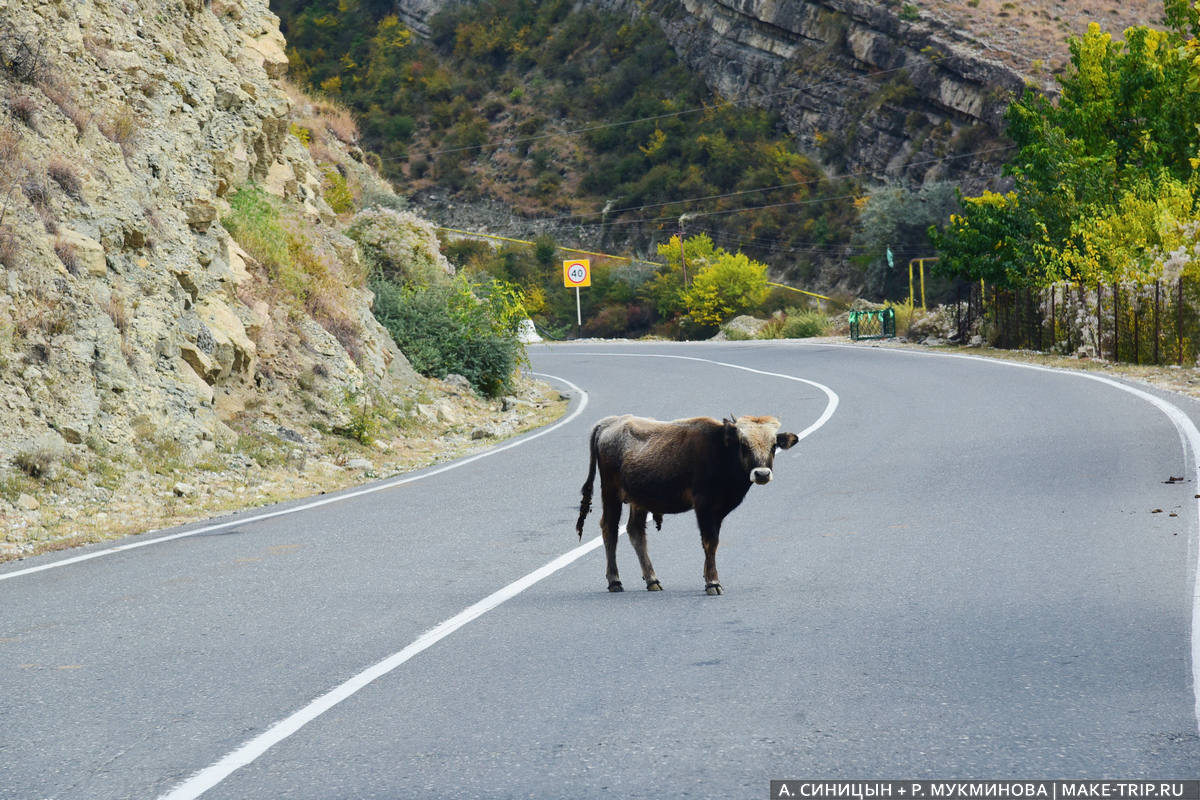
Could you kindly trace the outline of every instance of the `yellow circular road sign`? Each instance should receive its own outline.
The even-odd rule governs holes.
[[[591,283],[590,276],[590,262],[587,258],[563,261],[564,286],[570,288],[589,287]]]

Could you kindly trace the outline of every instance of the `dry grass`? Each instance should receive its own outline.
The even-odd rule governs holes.
[[[76,128],[77,135],[82,135],[91,121],[94,115],[79,104],[70,88],[57,82],[52,82],[41,86],[44,93]]]
[[[983,46],[983,54],[1024,72],[1038,72],[1036,61],[1044,71],[1055,72],[1069,62],[1069,54],[1065,44],[1067,37],[1083,35],[1089,22],[1097,22],[1105,30],[1120,38],[1123,30],[1136,25],[1160,25],[1162,18],[1162,0],[1129,0],[1102,2],[1069,0],[915,0],[921,16],[931,16],[949,24],[955,30],[964,31]]]
[[[26,174],[21,183],[22,191],[31,204],[37,208],[42,209],[48,208],[51,200],[50,189],[42,175],[31,172]]]
[[[35,129],[37,108],[36,102],[30,97],[24,94],[17,94],[9,98],[8,106],[10,113],[17,119],[29,127]]]
[[[54,251],[70,275],[79,276],[81,269],[81,264],[78,255],[77,248],[72,244],[64,241],[60,239],[56,239],[54,243]]]
[[[19,162],[21,151],[21,143],[19,135],[13,130],[5,128],[0,130],[0,176],[10,175],[14,166]]]
[[[6,269],[12,270],[16,268],[19,258],[19,252],[15,230],[12,226],[5,224],[0,224],[0,264]]]
[[[323,145],[332,137],[347,145],[355,145],[359,142],[360,132],[352,113],[344,104],[325,96],[314,96],[306,93],[292,82],[284,80],[282,84],[284,91],[292,101],[293,109],[293,128],[307,130],[309,135],[300,139],[306,146]],[[320,161],[332,161],[332,158],[316,159]]]
[[[63,191],[76,200],[82,199],[82,182],[72,164],[61,157],[53,157],[47,167],[47,175],[58,184]]]
[[[344,105],[328,100],[323,100],[316,105],[316,110],[319,117],[324,123],[324,128],[345,145],[356,145],[361,134],[351,112]]]
[[[123,154],[127,157],[133,153],[139,129],[139,122],[135,113],[131,107],[125,103],[113,109],[98,122],[99,129],[104,136],[119,146]]]
[[[124,337],[129,328],[129,319],[124,298],[121,294],[112,293],[109,297],[104,309],[118,331]]]

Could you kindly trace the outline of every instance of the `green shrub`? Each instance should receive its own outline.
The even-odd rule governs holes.
[[[440,245],[433,225],[409,212],[377,207],[372,207],[357,214],[347,232],[348,236],[358,243],[366,261],[380,272],[380,277],[396,284],[426,286],[446,282],[446,276],[452,269],[440,251]]]
[[[343,262],[335,251],[306,236],[304,222],[294,216],[286,217],[271,197],[258,187],[248,185],[230,195],[231,212],[221,219],[222,224],[242,248],[265,269],[273,286],[279,290],[293,308],[302,309],[337,338],[353,360],[358,360],[362,328],[344,311],[352,306],[348,288],[363,286],[366,277],[361,267],[351,262]]]
[[[818,311],[789,308],[783,316],[773,319],[759,332],[758,339],[777,339],[784,338],[788,339],[809,338],[824,335],[829,326],[829,317]]]
[[[491,397],[499,396],[510,387],[513,374],[524,357],[524,350],[516,334],[517,312],[512,292],[494,287],[482,300],[473,293],[471,285],[461,278],[451,284],[425,287],[398,284],[376,273],[370,284],[376,296],[374,312],[415,369],[424,375],[441,378],[451,373],[463,374],[477,391]]]
[[[247,253],[274,275],[290,264],[290,256],[288,250],[288,236],[282,224],[279,212],[266,193],[258,187],[249,186],[239,189],[230,196],[231,213],[220,220],[230,234]]]
[[[340,215],[355,211],[354,198],[345,177],[335,168],[329,168],[323,171],[324,181],[325,198],[333,212]]]

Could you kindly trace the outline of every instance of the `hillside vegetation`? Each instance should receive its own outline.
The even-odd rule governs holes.
[[[775,115],[730,103],[710,91],[680,63],[651,17],[630,18],[563,1],[497,0],[452,6],[433,18],[428,42],[415,37],[388,12],[388,4],[353,0],[283,0],[276,4],[288,37],[292,74],[313,88],[339,98],[360,115],[365,145],[380,154],[382,169],[408,195],[435,184],[465,199],[488,197],[504,201],[515,213],[559,220],[563,239],[581,228],[604,230],[607,241],[649,252],[679,228],[679,216],[695,209],[694,198],[713,198],[704,208],[716,214],[686,225],[685,234],[706,233],[720,246],[745,251],[798,281],[810,280],[830,248],[847,240],[855,219],[852,182],[830,182],[816,163],[795,150]]]

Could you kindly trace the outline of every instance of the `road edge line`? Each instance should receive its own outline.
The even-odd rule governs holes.
[[[11,579],[87,561],[105,556],[243,525],[248,525],[384,491],[448,472],[534,440],[570,423],[581,415],[589,401],[587,393],[570,381],[553,375],[531,372],[530,374],[561,382],[577,393],[581,400],[576,409],[554,423],[476,454],[455,460],[442,466],[382,483],[341,492],[273,511],[233,519],[175,533],[122,544],[47,563],[8,572],[0,572],[0,582]],[[129,534],[146,536],[154,533],[150,531],[141,534]]]
[[[868,348],[873,352],[884,352],[906,354],[921,357],[948,358],[1018,368],[1082,378],[1111,386],[1134,396],[1157,408],[1172,422],[1183,444],[1185,461],[1190,458],[1194,481],[1197,525],[1193,531],[1194,552],[1191,567],[1193,574],[1191,636],[1193,714],[1198,734],[1200,731],[1200,430],[1186,412],[1170,401],[1145,390],[1104,375],[1066,367],[1054,367],[962,353],[931,352],[889,347]],[[832,347],[851,350],[867,349],[860,346],[837,343],[801,343],[808,347]]]

